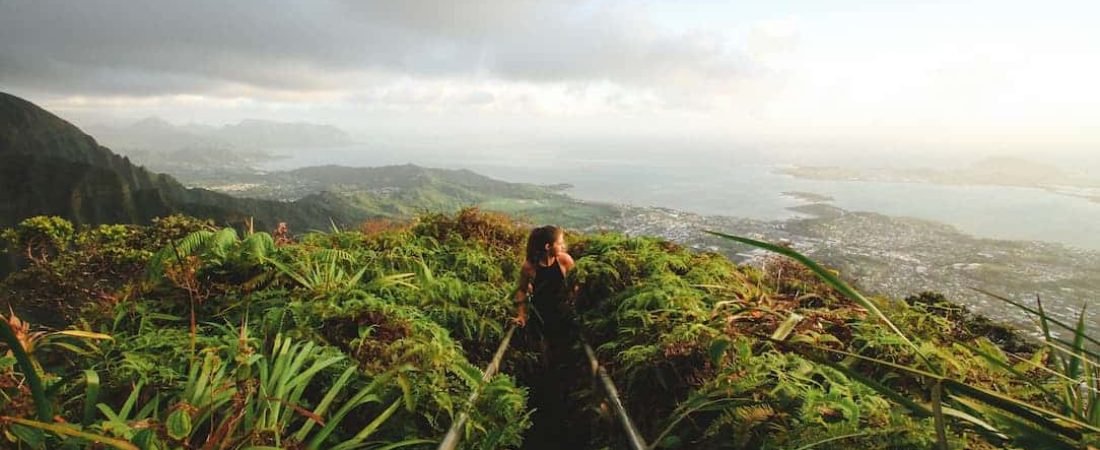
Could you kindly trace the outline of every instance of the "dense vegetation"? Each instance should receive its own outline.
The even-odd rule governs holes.
[[[465,448],[516,448],[539,443],[523,442],[536,407],[526,387],[542,376],[559,378],[572,411],[571,426],[594,448],[623,446],[622,438],[580,357],[548,373],[522,332],[505,358],[502,374],[482,386],[481,372],[507,328],[512,311],[510,299],[526,229],[501,216],[465,210],[455,215],[426,215],[414,223],[374,222],[355,230],[292,236],[226,229],[182,216],[163,217],[150,226],[116,225],[77,228],[60,218],[32,217],[2,235],[10,250],[29,264],[0,284],[0,293],[13,308],[0,330],[10,356],[0,359],[0,445],[18,448],[87,448],[90,442],[112,448],[432,448],[462,410],[472,413],[462,438]],[[1083,321],[1067,343],[1053,336],[1040,346],[928,293],[900,301],[863,298],[826,271],[777,256],[759,268],[735,265],[721,255],[691,252],[663,240],[610,234],[568,235],[577,266],[570,275],[579,336],[592,345],[612,376],[641,434],[659,448],[931,448],[1084,448],[1098,445],[1097,358],[1088,350]],[[465,404],[474,388],[482,391],[474,405]]]

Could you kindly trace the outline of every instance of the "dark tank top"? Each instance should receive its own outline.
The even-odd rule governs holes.
[[[556,257],[554,262],[548,266],[535,265],[535,276],[533,281],[532,302],[540,320],[547,326],[552,328],[560,325],[563,318],[563,306],[565,294],[565,279]]]

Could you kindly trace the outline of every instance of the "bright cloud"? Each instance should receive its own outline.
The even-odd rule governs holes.
[[[959,2],[831,2],[797,1],[746,3],[699,0],[688,2],[465,0],[450,2],[407,0],[402,2],[334,0],[273,3],[265,1],[118,2],[102,0],[51,2],[12,0],[0,4],[0,84],[6,90],[79,117],[132,118],[155,114],[183,121],[216,122],[252,117],[323,121],[351,127],[367,124],[373,130],[411,125],[460,129],[571,129],[711,134],[732,137],[752,136],[825,137],[955,141],[1100,143],[1097,120],[1100,38],[1087,18],[1099,11],[1087,2],[1055,2],[1047,5],[979,0]]]

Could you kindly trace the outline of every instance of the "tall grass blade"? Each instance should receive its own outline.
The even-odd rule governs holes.
[[[119,419],[123,421],[129,420],[130,416],[129,415],[136,403],[139,395],[144,385],[140,380],[133,388],[130,394],[119,411],[118,414]]]
[[[727,403],[734,403],[738,401],[737,399],[727,398],[722,398],[713,400],[700,396],[688,400],[678,406],[670,420],[666,419],[668,423],[652,442],[651,448],[658,446],[665,438],[669,434],[674,430],[679,423],[697,411],[710,410],[719,405]]]
[[[828,284],[869,311],[878,319],[884,323],[907,344],[911,347],[914,351],[926,364],[930,369],[935,367],[920,350],[918,346],[909,339],[875,304],[830,272],[809,258],[791,249],[751,239],[708,230],[706,233],[723,238],[771,251],[794,259],[808,268]]]
[[[843,364],[834,362],[827,359],[821,359],[808,355],[803,355],[810,359],[839,371],[847,377],[867,386],[891,400],[905,407],[913,414],[918,417],[930,417],[934,414],[932,410],[926,406],[913,400],[902,393],[860,373],[848,367]],[[880,362],[872,358],[863,357],[857,355],[857,359],[861,359],[874,363]]]
[[[1070,360],[1067,371],[1067,376],[1074,379],[1079,379],[1082,371],[1083,362],[1086,358],[1084,352],[1085,348],[1086,316],[1086,305],[1082,305],[1075,333],[1072,349],[1074,354]]]
[[[954,380],[944,378],[945,387],[957,393],[980,401],[1028,420],[1075,440],[1080,439],[1083,428],[1092,432],[1100,432],[1100,428],[1077,420],[1072,418],[1020,400],[1009,396]]]
[[[1041,318],[1044,323],[1040,322],[1045,336],[1051,336],[1048,323],[1054,325],[1067,331],[1075,332],[1077,327],[1073,327],[1047,315],[1044,311],[1037,310],[1021,303],[979,288],[970,288],[973,290],[1010,304],[1024,311]],[[1100,341],[1087,335],[1083,338],[1095,345],[1100,346]],[[1042,309],[1041,300],[1038,307]]]
[[[1007,371],[1018,378],[1034,387],[1044,394],[1050,402],[1061,407],[1065,413],[1076,413],[1074,407],[1045,386],[1040,380],[1026,374],[1017,369],[1006,361],[1000,359],[971,345],[963,343],[958,345],[981,357],[995,366]],[[1050,371],[1052,374],[1067,381],[1075,381],[1057,372]],[[1078,419],[1085,420],[1079,414]]]
[[[1072,351],[1073,343],[1053,336],[1047,343],[1048,348],[1055,352],[1063,354],[1062,358],[1071,357],[1079,353],[1086,355],[1091,359],[1086,358],[1082,363],[1091,368],[1100,368],[1100,353],[1093,352],[1084,347],[1078,352]],[[1065,365],[1061,365],[1057,367],[1060,371],[1065,369]]]
[[[978,426],[977,431],[988,437],[994,438],[998,440],[1005,440],[1009,438],[991,424],[973,415],[963,411],[945,406],[942,407],[943,413],[947,416],[954,417],[963,421]],[[965,404],[965,401],[961,401],[959,397],[950,396],[951,399]]]
[[[91,433],[81,431],[70,426],[59,424],[37,421],[15,417],[0,417],[0,420],[51,432],[62,436],[73,437],[99,444],[110,446],[120,450],[141,450],[137,446],[125,441]]]
[[[315,285],[312,282],[297,272],[286,265],[276,260],[273,259],[269,261],[285,276],[289,277],[303,287],[310,289]]]
[[[427,444],[433,444],[437,442],[429,439],[411,439],[403,441],[389,444],[378,448],[373,450],[392,450],[400,448],[405,447],[416,445]]]
[[[943,392],[943,382],[937,381],[934,385],[932,391],[932,409],[934,417],[934,422],[937,438],[937,443],[936,448],[940,450],[948,450],[948,444],[946,434],[946,425],[944,415],[942,402]]]
[[[1014,359],[1030,366],[1034,369],[1055,377],[1067,382],[1077,382],[1061,372],[1054,371],[1051,368],[1044,365],[1011,353],[1007,353]],[[1090,369],[1098,369],[1092,365],[1099,364],[1086,359],[1086,364],[1089,365]],[[1100,388],[1090,388],[1089,391],[1100,393]]]
[[[771,340],[778,341],[783,341],[787,339],[797,325],[804,317],[799,314],[792,312],[788,317],[773,333],[770,338]]]
[[[873,430],[847,434],[831,437],[821,440],[799,447],[794,450],[808,450],[822,445],[853,438],[893,433],[900,433],[906,431],[903,429],[889,429],[885,430]]]
[[[89,369],[84,371],[85,379],[85,398],[81,423],[84,426],[88,426],[93,422],[96,410],[95,406],[98,401],[98,397],[100,389],[100,379],[97,372]]]
[[[996,411],[986,411],[991,415],[996,417],[999,422],[1007,424],[1007,428],[1013,429],[1010,440],[1018,446],[1025,448],[1059,450],[1078,450],[1082,448],[1075,442],[1067,442],[1065,438],[1044,427],[1037,426],[1033,423],[1018,418],[1011,415]]]
[[[1053,319],[1048,316],[1045,311],[1040,297],[1036,294],[1036,300],[1041,328],[1046,342],[1053,348],[1053,342],[1056,340],[1054,335],[1051,331],[1049,325]],[[1068,374],[1069,368],[1069,362],[1067,358],[1060,358],[1055,352],[1051,352],[1051,359],[1052,365],[1056,366],[1064,373]],[[1067,352],[1072,359],[1074,352],[1071,350]],[[1067,393],[1067,399],[1072,398],[1072,392]],[[1072,344],[1068,344],[1072,348]]]
[[[401,405],[403,399],[397,399],[384,411],[380,414],[358,433],[355,436],[352,440],[352,442],[362,442],[368,438],[386,421],[394,414]]]
[[[1100,391],[1100,372],[1098,372],[1097,377],[1098,379],[1096,389],[1093,394],[1089,396],[1090,400],[1090,410],[1088,413],[1088,422],[1095,424],[1100,424],[1100,396],[1095,393],[1096,391]]]
[[[393,377],[393,371],[379,375],[344,404],[329,420],[321,430],[311,439],[306,448],[313,450],[319,449],[321,445],[336,428],[343,419],[352,409],[365,404],[380,401],[376,391],[388,383]]]
[[[80,330],[63,330],[56,332],[56,334],[68,336],[84,338],[88,339],[107,340],[113,340],[112,336],[100,333],[86,331]]]
[[[891,362],[831,348],[815,346],[810,346],[815,349],[865,361],[931,380],[943,382],[948,390],[974,399],[1035,422],[1047,428],[1074,439],[1080,439],[1082,429],[1091,432],[1100,432],[1100,426],[1089,424],[1053,411],[992,391],[947,378],[943,376]],[[905,406],[919,405],[896,392],[891,394],[892,389],[873,383],[868,385]],[[863,382],[866,378],[843,366],[833,362],[808,356],[814,360],[838,369],[847,374],[855,374],[854,379]],[[925,416],[933,415],[931,411],[921,405],[918,410],[928,411]]]
[[[31,358],[26,352],[7,320],[0,320],[0,340],[7,344],[20,367],[31,391],[39,421],[48,422],[52,421],[52,410],[43,385]]]
[[[352,375],[356,372],[357,368],[353,365],[345,370],[341,375],[328,390],[313,412],[314,416],[323,418],[329,407],[337,396],[343,389]],[[317,422],[313,420],[307,420],[294,436],[295,440],[302,442]]]

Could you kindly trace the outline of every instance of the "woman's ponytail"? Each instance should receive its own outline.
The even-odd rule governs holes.
[[[547,225],[532,229],[527,241],[525,259],[533,267],[538,265],[539,261],[544,261],[547,255],[546,244],[553,244],[562,233],[562,229],[552,225]]]

